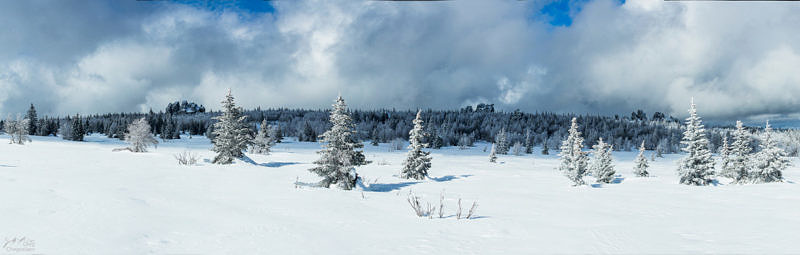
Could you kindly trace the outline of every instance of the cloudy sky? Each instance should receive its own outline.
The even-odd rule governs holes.
[[[624,114],[638,108],[684,116],[691,96],[697,101],[700,113],[707,118],[723,119],[796,114],[800,111],[800,14],[800,2],[665,2],[660,0],[492,1],[398,2],[364,1],[298,0],[238,2],[226,1],[169,2],[165,1],[4,1],[0,3],[0,115],[22,112],[33,102],[42,114],[56,114],[159,110],[171,101],[185,99],[216,108],[228,87],[243,106],[326,108],[340,92],[353,108],[419,108],[452,109],[481,102],[495,103],[499,109],[510,110]]]

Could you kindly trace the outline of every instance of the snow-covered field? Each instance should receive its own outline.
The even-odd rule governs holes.
[[[28,251],[2,249],[1,254],[163,254],[174,253],[219,254],[418,254],[646,253],[744,253],[757,254],[800,253],[800,201],[799,168],[794,166],[785,171],[786,183],[731,185],[721,179],[719,185],[702,187],[679,185],[675,173],[677,154],[651,162],[651,178],[634,178],[631,174],[635,152],[614,153],[619,184],[572,187],[570,181],[555,170],[557,157],[537,154],[520,156],[500,155],[497,164],[489,163],[484,143],[464,151],[453,147],[433,151],[432,179],[414,182],[397,178],[406,151],[389,152],[387,144],[365,146],[366,156],[374,162],[357,170],[368,186],[363,190],[346,191],[305,186],[320,179],[307,171],[318,156],[319,143],[279,143],[271,156],[248,155],[252,160],[223,166],[208,163],[213,155],[208,140],[202,137],[164,142],[147,153],[112,152],[112,148],[125,146],[119,141],[98,136],[87,137],[88,142],[71,142],[52,137],[32,137],[34,142],[24,145],[6,144],[7,136],[0,136],[0,238],[26,238]],[[406,200],[410,191],[436,206],[442,191],[445,197],[444,218],[416,218]],[[187,149],[200,155],[199,166],[178,166],[173,155]],[[462,198],[465,213],[474,200],[478,202],[476,219],[455,219],[457,199]],[[10,246],[21,247],[18,241]]]

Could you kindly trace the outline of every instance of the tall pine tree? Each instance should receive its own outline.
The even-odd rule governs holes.
[[[242,109],[236,106],[230,88],[223,101],[223,111],[221,115],[213,118],[219,121],[213,124],[214,139],[212,140],[213,146],[212,150],[217,153],[212,162],[218,164],[231,164],[235,158],[240,158],[244,156],[243,152],[251,142],[251,132],[249,127],[245,120],[247,116],[242,116]]]
[[[401,178],[422,180],[426,177],[431,166],[431,161],[430,152],[426,152],[421,149],[427,146],[427,144],[423,143],[424,133],[421,116],[421,110],[419,110],[416,117],[413,121],[414,127],[409,133],[409,142],[407,158],[404,162],[404,166],[400,174]]]
[[[356,167],[369,163],[365,158],[362,151],[355,150],[362,148],[364,145],[357,141],[355,127],[347,111],[345,102],[340,95],[333,106],[333,110],[330,115],[330,121],[333,125],[330,130],[321,135],[323,146],[323,150],[317,152],[322,155],[318,160],[314,162],[317,166],[308,170],[324,178],[319,185],[327,188],[334,184],[343,189],[349,190],[355,187],[357,179]]]
[[[705,135],[705,130],[701,120],[697,115],[696,111],[696,107],[692,98],[689,111],[690,115],[687,119],[685,132],[681,142],[685,147],[681,149],[688,154],[685,158],[681,160],[678,170],[678,174],[680,178],[679,182],[682,184],[693,185],[707,185],[711,183],[714,172],[714,162],[708,147],[709,142]]]
[[[741,121],[736,121],[736,129],[734,133],[734,140],[728,154],[728,161],[726,165],[723,158],[723,175],[732,179],[734,183],[742,183],[747,182],[749,178],[750,168],[752,167],[751,158],[750,134],[745,130]]]
[[[562,142],[561,151],[559,154],[561,162],[558,169],[568,178],[572,181],[574,186],[582,185],[586,183],[582,179],[586,172],[588,161],[587,153],[582,151],[583,147],[583,139],[581,136],[581,132],[578,131],[577,118],[572,118],[568,137]]]

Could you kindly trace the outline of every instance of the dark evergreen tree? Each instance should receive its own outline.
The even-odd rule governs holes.
[[[33,104],[31,104],[29,110],[28,110],[25,118],[29,120],[27,129],[28,135],[36,135],[39,122],[38,121],[36,110]]]

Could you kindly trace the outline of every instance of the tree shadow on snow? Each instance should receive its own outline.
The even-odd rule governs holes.
[[[613,180],[609,183],[606,184],[620,184],[623,180],[624,182],[625,178],[619,175],[617,176],[615,176]],[[595,184],[590,184],[590,187],[595,188],[602,188],[604,183],[593,183]]]
[[[406,182],[396,183],[384,184],[376,183],[370,184],[364,189],[365,191],[378,192],[388,192],[401,189],[405,187],[420,183],[420,181],[414,181],[410,182]]]
[[[0,164],[0,167],[16,167],[18,166],[8,165]]]
[[[427,177],[430,179],[437,182],[444,182],[453,180],[458,179],[464,178],[472,176],[473,175],[462,175],[458,176],[450,175],[445,175],[447,176],[437,177]]]
[[[258,163],[246,156],[243,156],[241,159],[243,162],[259,166],[276,168],[279,167],[290,165],[301,164],[298,162],[276,162],[262,163]]]

